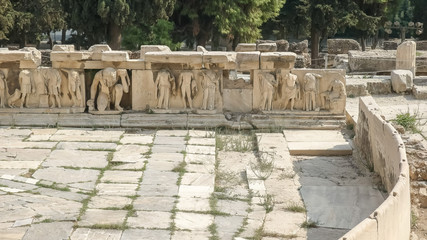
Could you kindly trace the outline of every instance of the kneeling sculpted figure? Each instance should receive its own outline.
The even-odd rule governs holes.
[[[96,102],[97,106],[97,110],[102,112],[110,109],[110,103],[113,103],[116,110],[121,111],[124,109],[119,105],[123,95],[123,92],[128,93],[129,91],[130,80],[126,69],[105,68],[96,73],[91,86],[90,95],[90,99],[87,103],[90,111],[95,109],[95,98],[98,91],[98,96]],[[120,85],[119,80],[122,80]]]

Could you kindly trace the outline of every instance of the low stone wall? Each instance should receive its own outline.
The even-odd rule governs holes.
[[[372,214],[343,236],[340,240],[360,240],[371,239],[402,240],[409,239],[410,235],[410,196],[409,169],[406,157],[406,153],[404,144],[398,132],[383,117],[378,106],[370,95],[369,97],[360,97],[359,110],[359,116],[356,130],[355,143],[362,156],[373,168],[381,177],[384,185],[389,194],[387,198]]]

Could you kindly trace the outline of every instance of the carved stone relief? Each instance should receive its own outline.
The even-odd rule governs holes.
[[[126,69],[105,68],[105,69],[98,71],[95,75],[91,85],[90,92],[90,98],[87,102],[88,107],[90,112],[95,113],[117,113],[123,111],[123,109],[120,105],[123,93],[129,93],[130,80]],[[110,103],[114,108],[112,111],[111,109]]]
[[[221,90],[222,74],[222,70],[214,70],[210,69],[202,70],[188,70],[190,69],[181,70],[166,68],[158,70],[150,70],[134,71],[132,81],[135,82],[132,89],[133,93],[140,93],[132,96],[132,108],[140,110],[150,109],[158,113],[169,113],[192,112],[204,113],[208,114],[222,111],[222,94]]]
[[[18,72],[10,70],[0,70],[0,107],[2,112],[19,112],[40,113],[44,112],[55,113],[84,112],[84,106],[83,102],[85,93],[81,86],[84,85],[84,73],[80,70],[72,70],[74,77],[74,83],[69,81],[73,81],[67,77],[68,70],[64,70],[42,67],[34,69],[23,69]],[[13,110],[9,108],[19,107],[21,110]],[[72,90],[70,84],[74,86]],[[78,100],[74,99],[76,96]]]

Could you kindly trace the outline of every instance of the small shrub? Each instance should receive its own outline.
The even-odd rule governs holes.
[[[409,108],[406,113],[401,113],[397,114],[395,119],[391,121],[402,126],[406,129],[404,130],[410,131],[414,133],[418,133],[420,132],[419,127],[425,125],[426,125],[427,121],[423,122],[419,119],[421,119],[423,114],[419,113],[419,109],[415,110],[413,114],[410,113]]]
[[[268,214],[270,212],[273,211],[275,205],[274,200],[274,199],[273,195],[269,194],[267,194],[262,201],[261,205],[262,205]]]
[[[274,160],[272,156],[272,154],[268,153],[259,152],[259,156],[256,162],[250,162],[250,166],[252,170],[257,177],[262,180],[266,180],[272,173],[274,169]]]
[[[311,220],[307,221],[306,221],[301,224],[302,229],[303,228],[308,228],[306,229],[311,228],[316,228],[318,227],[318,223],[317,222],[309,221]]]
[[[294,202],[293,202],[285,208],[288,211],[292,212],[296,212],[305,213],[306,211],[305,207],[304,206],[300,206],[300,205]]]

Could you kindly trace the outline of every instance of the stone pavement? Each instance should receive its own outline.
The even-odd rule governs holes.
[[[335,221],[321,222],[329,217],[315,219],[317,215],[324,216],[326,212],[317,210],[325,204],[337,204],[327,198],[339,192],[336,186],[345,185],[356,187],[361,196],[372,191],[372,177],[360,174],[351,163],[351,157],[345,156],[335,157],[291,156],[288,140],[292,143],[292,136],[298,136],[297,132],[251,134],[247,133],[187,130],[127,131],[120,129],[28,129],[0,128],[0,239],[55,239],[90,240],[173,239],[332,239],[311,237],[323,235],[340,237],[351,225],[342,225],[343,230],[330,232],[335,228]],[[343,206],[352,206],[356,212],[359,206],[366,206],[363,196],[357,200],[345,198],[335,200]],[[330,136],[341,145],[349,142],[336,132],[316,132],[316,134]],[[307,227],[307,215],[323,227],[316,230]],[[319,204],[312,204],[313,196],[324,196]],[[322,187],[310,190],[314,183],[319,183]],[[329,206],[328,211],[334,213],[333,206]],[[345,220],[350,215],[339,215]],[[360,210],[360,217],[366,213]],[[313,235],[313,231],[322,231]]]

